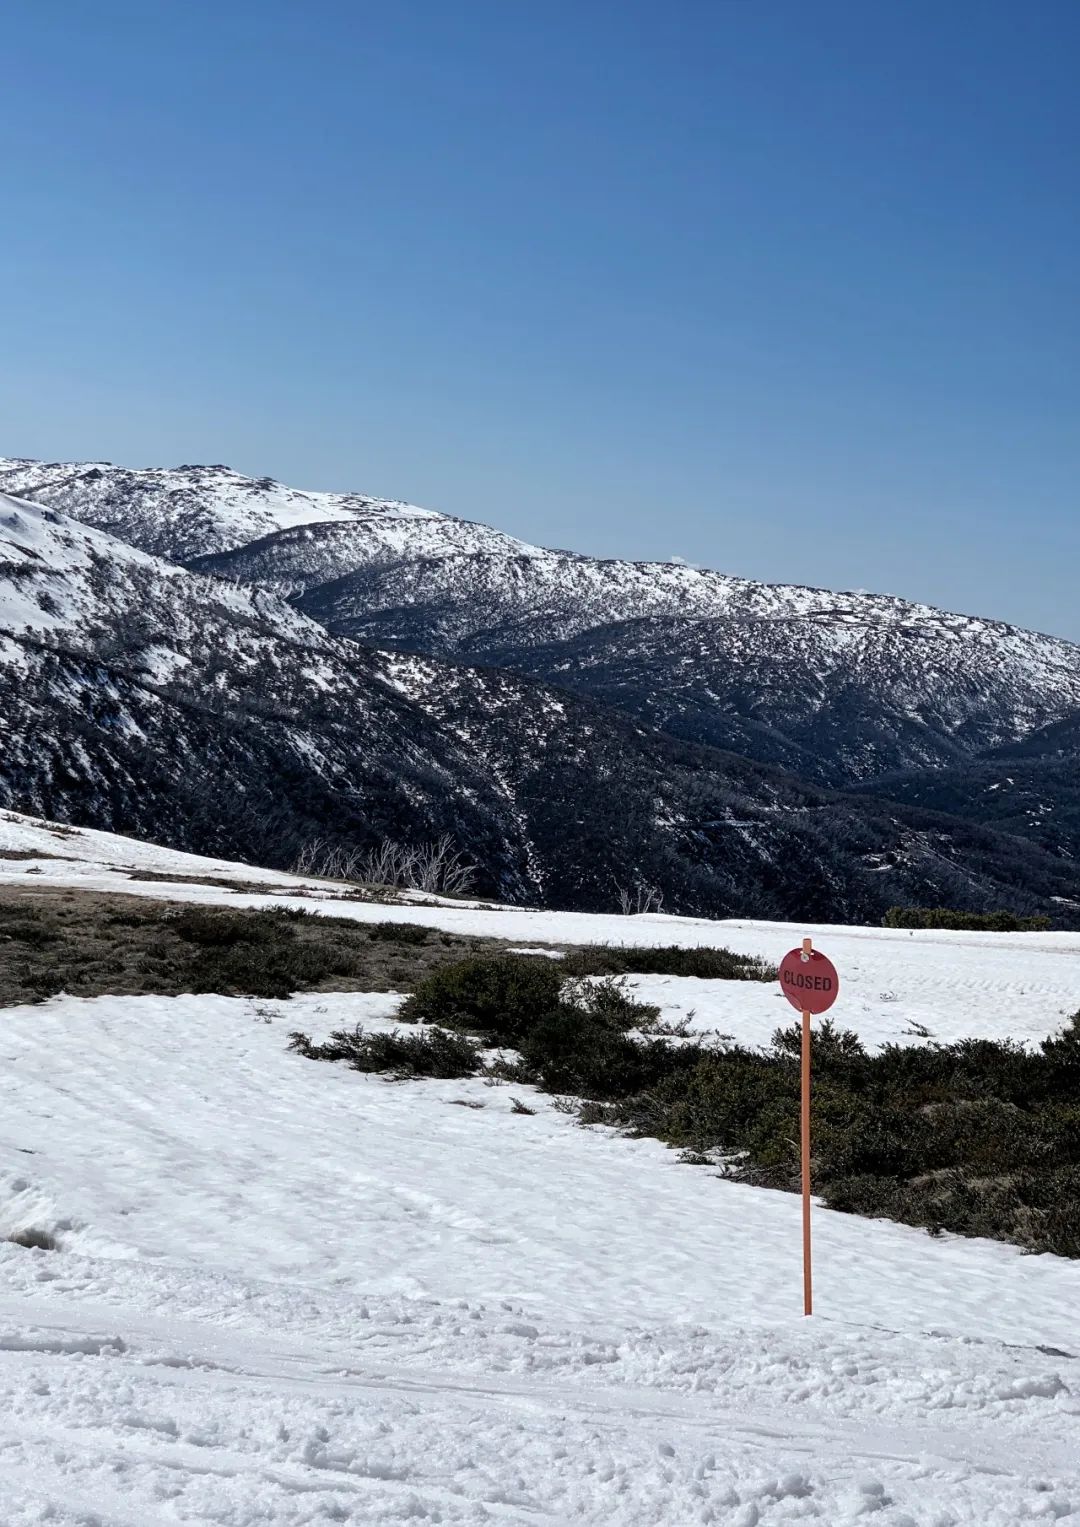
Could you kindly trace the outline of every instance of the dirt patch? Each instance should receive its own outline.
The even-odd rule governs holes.
[[[75,862],[71,856],[53,853],[38,849],[0,849],[0,859],[17,861],[45,859],[52,860],[65,860],[69,862]]]
[[[403,896],[391,889],[380,887],[350,887],[346,889],[337,883],[327,882],[325,888],[313,885],[294,885],[279,881],[248,881],[219,877],[169,873],[147,870],[130,870],[125,872],[130,881],[145,883],[200,885],[242,894],[275,895],[326,902],[331,901],[358,902],[367,904],[436,905],[440,903],[416,901],[406,903]]]

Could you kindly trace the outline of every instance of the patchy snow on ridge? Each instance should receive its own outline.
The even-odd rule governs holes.
[[[282,593],[330,631],[368,643],[516,671],[595,699],[673,736],[770,763],[831,788],[874,785],[903,771],[960,768],[1072,717],[1080,706],[1080,646],[1055,637],[893,596],[761,582],[684,563],[604,559],[533,545],[487,525],[361,494],[308,493],[216,465],[131,470],[104,463],[47,463],[0,458],[0,487],[64,510],[122,540],[217,578]],[[1044,814],[1030,813],[1011,827],[1041,844]],[[1071,840],[1054,826],[1054,848]]]

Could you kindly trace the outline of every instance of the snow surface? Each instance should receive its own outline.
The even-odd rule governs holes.
[[[0,810],[0,881],[19,881],[27,873],[34,874],[36,883],[68,883],[115,870],[128,870],[227,879],[252,883],[264,882],[296,888],[326,884],[242,863],[203,857],[116,834],[52,822],[21,813]],[[118,889],[121,882],[113,876],[111,886]],[[5,857],[12,854],[31,856],[17,859]]]
[[[468,1081],[391,1084],[289,1053],[288,1031],[393,1026],[394,995],[308,994],[281,1003],[208,996],[66,998],[4,1011],[0,1084],[0,1520],[7,1526],[149,1527],[153,1524],[522,1523],[761,1527],[792,1522],[930,1527],[1080,1520],[1078,1263],[817,1210],[815,1215],[817,1315],[800,1317],[798,1200],[685,1166],[656,1142],[583,1129],[530,1089]],[[775,957],[807,930],[837,959],[844,985],[836,1017],[876,1043],[922,1022],[939,1036],[1016,1032],[1033,1041],[1080,1003],[1080,935],[957,935],[541,913],[460,903],[399,908],[306,899],[290,876],[265,897],[176,882],[129,881],[127,868],[255,881],[259,871],[5,814],[0,817],[0,849],[77,852],[79,859],[0,860],[7,884],[78,886],[237,905],[295,903],[354,917],[400,918],[525,941],[719,943]],[[789,1010],[769,986],[642,976],[635,984],[674,1017],[693,1005],[696,1024],[763,1040]],[[29,1250],[1,1238],[30,1230],[53,1235],[58,1251]]]

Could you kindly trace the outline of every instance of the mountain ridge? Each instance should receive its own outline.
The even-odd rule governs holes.
[[[309,495],[219,468],[125,470],[37,463],[0,459],[0,484],[34,479],[52,499],[75,504],[89,523],[122,521],[128,542],[109,537],[100,558],[116,561],[129,623],[146,635],[171,627],[170,597],[159,590],[148,602],[133,586],[120,544],[153,546],[165,533],[187,564],[156,575],[162,589],[192,577],[181,603],[206,600],[272,626],[277,644],[296,632],[302,646],[331,652],[329,678],[301,664],[274,703],[283,717],[293,704],[307,715],[320,682],[347,708],[360,702],[344,673],[400,688],[402,673],[430,675],[409,699],[411,728],[434,727],[456,761],[440,782],[444,797],[486,773],[487,806],[517,862],[540,862],[519,808],[495,782],[499,770],[528,776],[525,713],[563,714],[569,768],[574,728],[603,738],[602,751],[629,749],[636,802],[655,770],[702,772],[715,782],[737,779],[747,821],[774,793],[796,827],[795,799],[821,801],[846,820],[863,811],[882,824],[884,862],[895,855],[909,813],[932,812],[947,836],[987,825],[997,857],[1027,838],[1048,861],[1073,859],[1070,831],[1050,832],[1024,812],[980,812],[977,792],[964,790],[965,770],[975,778],[998,750],[1067,738],[1062,768],[1042,772],[1050,784],[1050,809],[1072,810],[1066,782],[1072,718],[1080,718],[1080,647],[1052,637],[899,599],[758,582],[680,564],[632,563],[534,547],[492,527],[361,495]],[[172,702],[182,689],[176,659],[147,639],[137,657],[146,679],[166,680]],[[219,543],[234,542],[250,530],[257,514],[318,515],[209,553],[197,550],[210,524]],[[560,837],[537,788],[522,787],[551,842]],[[132,659],[115,631],[93,660]],[[1070,894],[1041,861],[1027,867],[1041,887],[1049,872],[1056,896]],[[833,887],[845,907],[879,905],[865,888],[849,897]],[[638,874],[624,850],[633,835],[624,821],[619,875]],[[579,788],[607,810],[592,782],[560,787],[569,802]],[[453,735],[455,706],[468,712],[469,740]],[[486,754],[465,762],[462,752],[482,735]],[[497,737],[487,707],[504,717],[508,737]],[[202,648],[192,671],[204,676],[210,659]],[[166,500],[183,475],[181,505]],[[952,771],[951,795],[933,790]],[[188,516],[193,494],[203,509]],[[217,658],[227,670],[237,654]]]
[[[0,806],[164,842],[170,847],[286,866],[305,840],[329,833],[364,848],[388,837],[428,838],[449,830],[477,861],[482,894],[549,905],[607,908],[621,887],[643,881],[661,888],[671,909],[826,915],[843,920],[877,920],[888,901],[927,893],[975,902],[1000,901],[1067,920],[1071,881],[1056,861],[991,832],[922,811],[889,808],[822,791],[756,762],[667,737],[620,712],[511,672],[371,649],[334,636],[277,597],[167,564],[50,509],[0,498]]]

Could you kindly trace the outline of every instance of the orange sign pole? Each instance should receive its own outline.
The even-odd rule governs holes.
[[[809,1316],[813,1313],[811,1243],[811,1017],[828,1011],[837,999],[840,983],[836,968],[826,956],[813,948],[812,939],[802,939],[802,945],[789,951],[781,961],[778,972],[782,992],[789,1002],[801,1011],[801,1172],[803,1251],[804,1315]]]
[[[804,1316],[812,1315],[812,1282],[810,1164],[811,1136],[810,1103],[811,1071],[811,1014],[805,1008],[802,1012],[801,1054],[801,1162]],[[809,961],[812,951],[812,940],[805,937],[802,942],[802,960]]]

